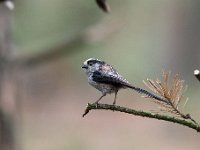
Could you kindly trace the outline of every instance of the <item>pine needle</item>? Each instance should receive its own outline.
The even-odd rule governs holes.
[[[148,79],[145,81],[143,81],[146,86],[152,91],[156,94],[163,99],[163,101],[156,99],[152,99],[152,101],[160,106],[160,111],[164,112],[168,112],[183,118],[185,119],[189,119],[194,122],[194,121],[187,113],[186,115],[181,112],[180,113],[179,106],[180,102],[185,98],[184,94],[187,88],[186,88],[187,86],[183,83],[185,83],[184,80],[179,79],[179,75],[178,74],[174,75],[174,76],[170,82],[170,72],[167,72],[163,71],[162,74],[162,80],[157,79],[157,80]],[[187,100],[186,101],[187,103]]]

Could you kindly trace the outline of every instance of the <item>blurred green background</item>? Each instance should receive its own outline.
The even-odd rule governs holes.
[[[142,88],[146,88],[141,81],[147,78],[157,79],[161,77],[162,70],[169,70],[174,74],[179,73],[181,78],[185,80],[188,87],[186,94],[190,99],[183,111],[191,113],[200,122],[199,114],[200,110],[199,92],[200,84],[193,75],[193,70],[199,68],[200,64],[200,1],[196,0],[191,1],[185,0],[108,0],[111,7],[111,13],[105,14],[99,9],[94,0],[19,0],[15,2],[16,8],[12,13],[13,17],[12,24],[13,42],[15,55],[18,57],[30,57],[39,55],[62,47],[64,53],[56,59],[22,69],[19,76],[20,86],[19,118],[16,129],[16,138],[22,150],[100,150],[104,149],[115,150],[127,149],[125,150],[139,149],[158,150],[156,149],[169,150],[185,149],[200,150],[199,134],[188,128],[166,122],[147,119],[109,111],[92,111],[89,115],[84,118],[81,117],[87,103],[94,101],[102,94],[87,84],[86,76],[81,68],[83,61],[91,57],[97,58],[103,60],[112,65],[131,83]],[[146,99],[142,99],[138,94],[129,90],[121,90],[118,95],[117,104],[144,110],[158,110],[157,106]],[[113,95],[103,98],[102,102],[111,104],[113,99]]]

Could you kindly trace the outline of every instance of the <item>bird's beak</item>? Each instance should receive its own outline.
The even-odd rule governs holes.
[[[82,68],[87,69],[88,69],[88,66],[84,65],[83,64]]]

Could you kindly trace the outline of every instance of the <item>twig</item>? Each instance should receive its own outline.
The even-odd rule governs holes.
[[[200,81],[200,71],[196,69],[195,71],[194,69],[194,73],[195,77],[199,80],[197,81]]]
[[[186,120],[173,117],[159,114],[153,114],[149,112],[141,111],[128,108],[114,105],[104,104],[92,104],[88,103],[84,113],[83,116],[83,117],[87,115],[88,114],[90,110],[97,110],[95,109],[104,110],[110,110],[115,111],[122,112],[138,116],[152,118],[160,120],[162,120],[179,124],[185,126],[186,126],[197,131],[198,132],[200,132],[200,127],[199,125],[192,122]]]

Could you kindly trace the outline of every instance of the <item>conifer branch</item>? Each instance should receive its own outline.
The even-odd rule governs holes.
[[[121,112],[133,115],[138,116],[144,117],[151,118],[159,120],[162,120],[174,123],[188,127],[197,131],[198,132],[200,132],[200,126],[196,123],[192,122],[188,120],[178,118],[170,116],[158,114],[154,114],[150,112],[141,111],[119,106],[106,104],[99,104],[101,103],[95,104],[97,103],[92,104],[88,103],[84,113],[83,116],[83,117],[87,115],[91,110],[109,110],[114,111]]]
[[[147,79],[146,83],[144,80],[144,84],[153,92],[160,97],[162,98],[160,99],[162,100],[149,97],[152,101],[160,106],[160,110],[162,111],[171,113],[175,115],[184,119],[188,119],[197,124],[197,122],[192,118],[190,114],[185,114],[179,110],[179,105],[181,101],[185,98],[184,93],[186,90],[187,85],[184,85],[184,80],[179,79],[179,75],[177,74],[173,77],[171,81],[170,80],[170,72],[167,72],[163,71],[162,76],[162,80],[156,79],[158,80]]]

